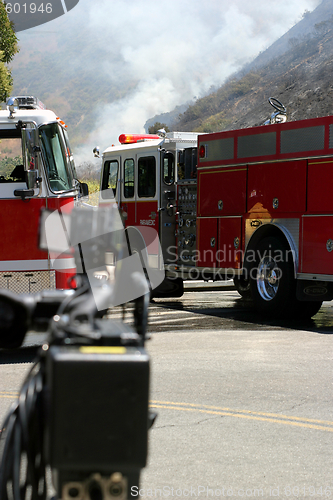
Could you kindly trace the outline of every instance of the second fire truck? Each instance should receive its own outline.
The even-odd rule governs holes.
[[[10,98],[7,103],[7,109],[0,111],[0,217],[2,233],[0,251],[0,287],[19,293],[30,293],[52,288],[68,288],[69,279],[76,271],[73,259],[69,254],[57,259],[52,259],[52,255],[38,249],[38,237],[40,212],[42,208],[70,210],[81,194],[87,194],[87,186],[80,184],[77,178],[72,154],[65,124],[53,111],[49,110],[34,96],[19,96]]]
[[[120,145],[111,147],[104,151],[101,181],[102,197],[107,198],[111,189],[125,217],[125,226],[153,227],[158,231],[164,258],[165,280],[159,291],[161,296],[178,296],[182,294],[184,280],[223,280],[232,278],[241,295],[251,297],[260,312],[272,316],[312,316],[317,313],[323,301],[333,300],[333,204],[331,190],[333,179],[333,116],[285,123],[283,109],[279,114],[266,126],[200,135],[172,132],[163,136],[120,136]],[[150,252],[149,258],[154,260],[154,253]]]

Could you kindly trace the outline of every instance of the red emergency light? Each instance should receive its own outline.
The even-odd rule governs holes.
[[[206,157],[206,145],[201,145],[199,149],[199,157],[202,159]]]
[[[159,135],[151,134],[121,134],[118,139],[121,144],[130,144],[140,142],[146,140],[162,139]]]

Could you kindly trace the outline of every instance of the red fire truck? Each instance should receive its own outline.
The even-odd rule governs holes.
[[[270,125],[216,133],[198,135],[196,144],[193,136],[184,141],[184,134],[175,132],[159,138],[120,136],[121,145],[109,148],[104,152],[101,182],[105,197],[110,188],[116,193],[116,200],[127,216],[126,225],[142,226],[149,225],[158,229],[163,253],[166,280],[161,295],[181,295],[183,280],[223,280],[233,278],[237,289],[243,296],[251,296],[259,312],[274,316],[313,316],[319,309],[323,300],[333,300],[333,199],[331,193],[331,183],[333,179],[333,116],[292,122],[274,119]]]
[[[7,109],[0,111],[0,215],[2,234],[0,252],[0,287],[19,293],[35,292],[49,288],[68,288],[68,278],[75,273],[74,261],[69,255],[53,261],[52,256],[38,249],[38,237],[39,217],[41,208],[57,209],[70,210],[81,191],[86,191],[86,186],[81,187],[77,179],[73,158],[69,143],[65,124],[51,110],[46,110],[44,106],[37,98],[30,96],[19,96],[8,100]]]

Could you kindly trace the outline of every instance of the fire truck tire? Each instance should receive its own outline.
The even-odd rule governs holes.
[[[243,276],[235,276],[233,282],[234,280],[234,284],[237,291],[241,296],[242,297],[246,299],[251,299],[252,297],[250,282],[250,280],[246,280]]]
[[[256,259],[255,263],[250,272],[250,282],[252,297],[256,308],[260,313],[271,317],[279,318],[292,317],[296,312],[296,281],[294,277],[294,265],[286,244],[283,240],[273,236],[264,238],[258,243],[255,254]]]
[[[9,330],[6,326],[1,325],[0,330],[0,349],[16,349],[20,347],[23,343],[27,329],[25,322],[26,316],[23,310],[22,315],[23,319],[19,318],[15,318],[14,322]]]
[[[316,314],[317,314],[320,309],[322,305],[322,301],[297,301],[295,310],[299,319],[307,319],[311,318]]]
[[[135,303],[134,314],[134,320],[135,328],[137,332],[141,337],[144,340],[148,324],[148,311],[150,298],[149,294],[146,294],[136,299]]]
[[[184,291],[184,286],[182,278],[171,279],[165,278],[161,284],[151,292],[151,299],[156,298],[179,298],[183,295]]]

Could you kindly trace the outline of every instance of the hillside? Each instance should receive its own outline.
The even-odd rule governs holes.
[[[271,95],[279,98],[288,107],[289,119],[332,113],[329,106],[331,61],[333,0],[325,0],[312,12],[307,12],[298,23],[243,69],[221,87],[211,86],[215,91],[190,106],[186,101],[193,102],[194,95],[203,96],[209,86],[201,86],[205,64],[190,57],[178,60],[174,55],[175,47],[170,39],[168,47],[158,47],[159,65],[151,54],[154,48],[151,34],[139,45],[140,51],[136,50],[138,43],[135,35],[140,33],[141,24],[134,24],[134,33],[122,29],[120,20],[127,21],[127,15],[118,5],[117,17],[108,18],[102,24],[107,30],[100,28],[101,20],[95,25],[84,24],[86,15],[89,11],[89,0],[81,0],[82,9],[52,22],[42,28],[19,33],[20,51],[13,60],[14,94],[35,94],[49,107],[55,110],[69,126],[71,141],[76,153],[82,149],[82,157],[90,157],[92,147],[98,144],[103,147],[116,140],[122,128],[133,127],[133,132],[156,121],[164,122],[173,130],[195,130],[207,132],[262,123],[271,111],[266,99]],[[218,46],[211,64],[223,63],[213,85],[219,85],[225,77],[224,59],[233,67],[241,67],[234,59],[240,57],[239,52],[232,53],[232,39],[224,38],[230,52]],[[164,113],[144,122],[157,109],[171,109],[171,102],[184,102],[169,113]],[[195,82],[195,92],[180,92],[186,80]],[[215,33],[225,32],[222,17],[216,21]],[[164,65],[168,70],[161,74],[153,69]],[[269,9],[273,17],[264,22],[274,23],[274,9]],[[244,39],[240,34],[238,42],[240,46]],[[140,16],[136,10],[134,18]],[[170,80],[168,72],[174,76]]]
[[[324,0],[322,4],[285,35],[248,67],[243,70],[243,76],[238,75],[228,81],[215,92],[197,101],[175,120],[169,128],[176,130],[210,132],[259,125],[270,115],[272,109],[267,102],[269,95],[277,98],[287,107],[288,121],[333,114],[333,85],[331,76],[333,72],[333,0]],[[279,54],[266,63],[270,53]],[[304,34],[305,26],[309,31]]]
[[[62,18],[53,21],[54,31],[39,32],[38,29],[18,34],[20,51],[13,60],[12,67],[12,73],[14,80],[13,95],[35,95],[51,109],[55,110],[65,120],[71,131],[71,142],[74,147],[83,143],[90,133],[98,118],[98,114],[103,105],[121,98],[136,84],[133,78],[120,82],[105,77],[105,68],[99,61],[107,60],[117,64],[119,56],[116,52],[105,47],[104,51],[100,49],[98,53],[99,58],[96,57],[96,47],[92,44],[87,43],[86,34],[81,28],[80,23]],[[100,37],[97,32],[95,38]]]

